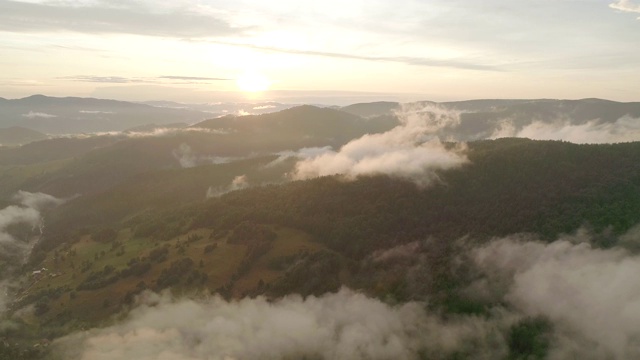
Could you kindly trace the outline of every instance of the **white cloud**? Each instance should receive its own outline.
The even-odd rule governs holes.
[[[459,113],[435,106],[420,107],[416,108],[404,107],[397,115],[402,125],[384,133],[365,135],[344,145],[339,151],[327,151],[316,156],[299,161],[293,174],[294,179],[306,179],[320,176],[342,174],[348,179],[353,179],[361,175],[385,174],[410,179],[423,186],[428,185],[437,177],[435,171],[458,167],[468,162],[462,144],[455,148],[447,147],[434,135],[438,130],[459,123]]]
[[[260,105],[262,106],[257,106],[253,107],[253,110],[260,110],[276,108],[276,106],[274,105]]]
[[[12,1],[0,1],[0,30],[11,32],[43,32],[66,31],[99,34],[109,33],[116,34],[134,34],[156,36],[196,38],[238,34],[244,30],[234,27],[222,19],[221,14],[212,7],[189,1],[159,3],[146,1],[68,1],[36,2],[32,3]]]
[[[185,300],[173,301],[166,295],[145,294],[147,302],[135,309],[126,323],[65,338],[56,343],[66,349],[65,358],[72,359],[182,359],[186,360],[261,359],[313,358],[324,359],[417,359],[420,351],[430,358],[441,358],[474,346],[477,359],[489,359],[504,356],[505,348],[497,326],[480,317],[472,317],[462,320],[452,319],[445,324],[439,317],[426,313],[420,303],[409,303],[395,307],[343,288],[339,293],[315,297],[288,296],[279,300],[269,301],[264,298],[249,299],[227,302],[217,297],[204,301]]]
[[[112,111],[107,111],[89,110],[81,110],[78,112],[85,114],[114,114],[114,112]]]
[[[59,205],[65,201],[43,193],[31,193],[24,191],[19,191],[12,199],[21,205],[11,205],[0,210],[0,257],[3,261],[4,270],[0,274],[0,316],[4,312],[6,305],[9,301],[8,290],[11,280],[7,278],[11,268],[17,266],[22,265],[35,241],[34,239],[20,239],[13,236],[8,230],[10,226],[18,224],[25,224],[35,228],[42,225],[42,220],[41,211],[47,207]]]
[[[217,197],[229,192],[244,189],[250,186],[248,181],[246,175],[240,175],[235,177],[232,181],[227,187],[219,188],[215,188],[209,187],[206,193],[206,198]]]
[[[629,0],[617,0],[619,1],[609,4],[609,8],[610,7],[614,9],[626,12],[640,13],[640,6],[639,4],[635,4],[633,1]]]
[[[173,150],[172,154],[178,161],[183,168],[190,168],[196,166],[197,159],[198,159],[196,155],[188,144],[182,143],[178,148]]]
[[[57,117],[56,115],[39,112],[30,111],[30,112],[26,114],[23,114],[20,116],[32,119],[37,118],[53,118]]]
[[[275,160],[265,165],[266,168],[278,165],[288,159],[293,158],[305,159],[314,158],[324,154],[333,152],[331,146],[326,146],[324,147],[320,147],[304,148],[294,151],[289,150],[276,153],[279,156]]]
[[[589,143],[611,143],[636,141],[640,140],[640,120],[625,116],[612,123],[604,122],[597,120],[592,120],[582,124],[572,124],[568,121],[560,121],[552,123],[537,121],[531,123],[518,130],[510,121],[506,120],[500,123],[490,138],[511,137],[521,137],[539,140],[562,140],[580,144]]]
[[[637,275],[640,271],[640,257],[620,248],[604,250],[591,247],[588,242],[576,242],[582,236],[578,234],[570,239],[564,239],[551,243],[545,243],[512,238],[499,239],[472,251],[474,260],[487,276],[489,282],[485,288],[504,289],[504,299],[523,313],[529,315],[543,315],[552,321],[556,335],[555,343],[549,358],[554,359],[579,358],[584,359],[631,359],[640,357],[640,284],[637,280]]]
[[[41,221],[40,211],[49,206],[54,206],[62,204],[65,201],[43,193],[32,193],[24,191],[19,191],[13,198],[21,205],[12,205],[0,210],[0,247],[4,246],[5,253],[10,248],[18,247],[22,248],[27,245],[18,241],[10,234],[6,230],[10,225],[24,223],[33,226],[38,225]]]
[[[32,193],[20,190],[14,197],[14,200],[17,201],[24,206],[35,209],[40,210],[47,206],[56,206],[62,204],[65,200],[56,198],[56,197],[46,194],[40,192],[36,193]]]
[[[634,359],[640,357],[640,283],[636,280],[640,269],[640,257],[620,248],[600,249],[591,247],[589,233],[582,230],[551,243],[543,243],[528,235],[510,236],[473,247],[461,253],[479,279],[469,287],[470,294],[479,298],[493,293],[495,305],[483,316],[449,314],[445,317],[430,311],[426,304],[414,302],[393,306],[347,289],[317,297],[288,296],[273,301],[261,298],[226,301],[218,297],[196,300],[174,299],[168,294],[144,293],[124,323],[67,336],[54,342],[65,359],[180,359],[191,360],[316,358],[321,359],[448,359],[455,353],[475,359],[507,358],[510,326],[527,317],[542,316],[551,322],[548,359]],[[375,262],[395,258],[409,259],[421,250],[416,242],[371,255]],[[637,230],[625,235],[639,241]]]

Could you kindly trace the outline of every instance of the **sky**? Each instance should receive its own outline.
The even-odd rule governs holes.
[[[127,100],[169,100],[185,102],[212,102],[247,100],[327,103],[384,100],[427,100],[442,101],[487,98],[551,98],[574,99],[595,97],[621,101],[640,101],[640,1],[636,0],[330,0],[317,1],[301,0],[168,0],[160,2],[148,0],[0,0],[0,98],[18,98],[35,94],[55,96],[86,96]]]

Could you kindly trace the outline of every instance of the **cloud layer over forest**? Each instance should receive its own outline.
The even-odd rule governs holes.
[[[434,106],[416,108],[404,107],[397,114],[400,125],[384,133],[368,134],[351,141],[336,151],[328,150],[314,156],[308,156],[297,163],[292,178],[299,179],[306,179],[321,176],[341,174],[350,180],[360,175],[368,175],[385,174],[410,179],[423,186],[427,185],[437,178],[435,171],[459,167],[467,162],[463,144],[457,147],[445,146],[435,134],[440,129],[460,121],[457,112]]]
[[[56,341],[56,349],[70,359],[99,359],[104,360],[128,358],[147,359],[277,359],[306,357],[326,359],[417,359],[422,355],[432,359],[444,359],[456,353],[476,359],[504,358],[509,352],[510,329],[524,319],[543,318],[550,322],[548,338],[548,358],[625,359],[640,357],[640,286],[635,278],[640,269],[640,257],[623,248],[601,249],[591,247],[589,234],[579,232],[550,243],[543,243],[530,236],[518,235],[493,240],[483,245],[468,247],[458,256],[468,259],[477,278],[465,289],[472,297],[491,305],[486,315],[445,315],[437,310],[430,310],[426,303],[415,302],[393,305],[344,288],[336,293],[303,298],[294,294],[271,302],[261,297],[230,301],[218,297],[196,300],[175,299],[169,294],[143,293],[126,321],[114,326],[71,335]],[[406,244],[388,254],[406,253]],[[638,241],[636,233],[627,235]]]
[[[58,199],[50,195],[42,193],[32,193],[24,191],[19,191],[12,199],[19,205],[11,205],[6,207],[0,211],[0,261],[3,265],[2,272],[0,272],[0,315],[5,309],[7,302],[7,288],[10,284],[10,279],[6,278],[11,268],[22,264],[25,258],[28,254],[33,243],[31,238],[21,238],[17,237],[11,233],[10,228],[17,225],[25,225],[33,228],[42,225],[42,220],[41,211],[51,206],[59,205],[65,201]],[[35,234],[40,233],[37,230]]]

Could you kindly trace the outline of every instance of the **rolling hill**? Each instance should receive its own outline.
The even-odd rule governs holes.
[[[400,121],[389,113],[366,119],[341,110],[303,106],[268,114],[210,119],[188,128],[147,136],[126,134],[49,139],[0,150],[0,200],[3,219],[24,219],[0,228],[5,243],[34,244],[26,263],[0,258],[0,270],[11,276],[7,317],[15,324],[5,335],[18,343],[7,345],[0,342],[0,356],[16,350],[37,358],[51,352],[32,347],[44,334],[51,339],[113,323],[138,306],[140,299],[169,289],[177,296],[200,300],[213,295],[231,301],[261,296],[275,302],[289,294],[299,294],[314,301],[345,286],[391,306],[416,303],[445,323],[488,321],[511,358],[542,351],[567,335],[548,312],[539,316],[512,303],[515,276],[479,262],[478,252],[502,251],[489,265],[508,267],[548,259],[545,255],[526,257],[540,249],[591,255],[634,262],[640,248],[640,237],[634,235],[640,220],[640,142],[589,144],[509,138],[470,141],[463,145],[439,140],[437,150],[458,152],[465,159],[458,166],[421,173],[428,181],[387,172],[373,172],[351,177],[338,174],[293,181],[301,148],[331,145],[336,151],[346,144],[357,150],[379,149],[374,141],[359,149],[351,139],[404,141],[402,130],[410,132],[409,144],[390,150],[420,155],[424,144],[434,144],[429,132],[414,133],[410,123],[390,132]],[[489,132],[483,126],[504,115],[555,119],[560,112],[580,125],[593,121],[617,123],[620,117],[636,116],[634,104],[602,103],[598,100],[567,101],[489,100],[448,104],[445,114],[466,109],[452,127],[435,128],[440,135],[451,131],[465,137]],[[591,103],[611,108],[587,115]],[[417,115],[443,104],[422,103]],[[388,108],[392,104],[375,104],[369,114]],[[525,253],[523,259],[513,261],[514,247]],[[460,350],[458,358],[473,358],[473,353]],[[353,107],[366,116],[366,104]],[[465,120],[478,125],[467,132]],[[395,159],[393,165],[412,165]]]
[[[47,135],[44,134],[37,131],[17,126],[6,128],[0,128],[0,146],[11,146],[22,145],[30,142],[47,139]]]

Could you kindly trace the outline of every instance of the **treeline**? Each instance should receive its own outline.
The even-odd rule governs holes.
[[[344,181],[337,177],[328,177],[246,189],[190,205],[148,212],[129,218],[124,226],[131,227],[136,236],[147,236],[164,240],[197,228],[207,227],[216,229],[216,234],[231,231],[244,222],[281,225],[303,230],[333,249],[351,257],[359,258],[375,250],[430,237],[453,240],[466,235],[481,239],[523,232],[537,233],[551,241],[559,234],[572,232],[581,226],[590,227],[595,233],[619,234],[640,222],[640,143],[630,143],[599,145],[580,145],[555,141],[535,141],[524,139],[501,139],[469,143],[468,155],[470,163],[460,168],[438,173],[439,180],[426,189],[420,189],[410,181],[386,176],[361,177],[356,181]],[[42,250],[50,249],[74,236],[72,228],[69,221],[48,223],[47,239],[37,245]],[[601,243],[610,247],[613,242],[606,240]]]
[[[640,143],[605,145],[577,145],[563,142],[505,139],[470,143],[470,164],[459,169],[440,173],[440,181],[427,189],[420,189],[411,182],[385,176],[365,177],[349,182],[333,176],[275,186],[260,187],[232,193],[210,201],[194,212],[196,216],[191,226],[230,229],[244,221],[269,224],[280,224],[305,230],[334,249],[357,258],[378,249],[429,237],[453,239],[468,235],[481,239],[521,232],[535,232],[548,239],[554,239],[558,234],[571,232],[582,226],[587,226],[598,232],[622,233],[640,221]]]

